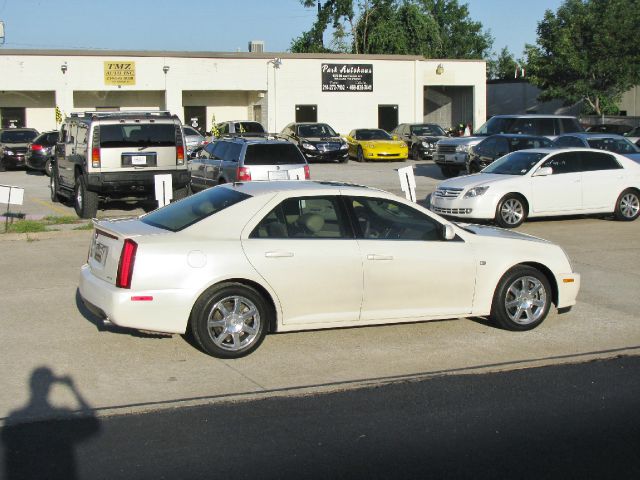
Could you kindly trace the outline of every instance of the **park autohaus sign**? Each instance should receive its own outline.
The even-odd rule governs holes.
[[[321,66],[322,76],[322,92],[373,92],[373,68],[372,64],[327,64],[323,63]]]

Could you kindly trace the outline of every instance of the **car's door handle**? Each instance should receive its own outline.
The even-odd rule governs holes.
[[[294,253],[293,252],[281,251],[267,251],[269,252],[265,252],[265,257],[270,258],[276,258],[293,257]]]
[[[390,255],[368,254],[367,257],[368,260],[393,260],[394,256]]]

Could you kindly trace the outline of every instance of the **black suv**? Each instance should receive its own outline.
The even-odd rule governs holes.
[[[44,132],[38,136],[29,144],[26,155],[26,165],[29,169],[43,171],[47,176],[51,176],[51,164],[54,158],[55,150],[55,146],[57,142],[59,133],[56,129],[52,131]]]
[[[447,137],[446,132],[439,125],[431,123],[404,123],[398,125],[391,133],[397,135],[400,139],[404,140],[409,148],[409,156],[415,160],[422,159],[431,159],[435,151],[437,142]]]
[[[324,123],[308,122],[301,123],[291,123],[282,130],[281,134],[299,147],[304,154],[308,161],[336,161],[343,163],[348,162],[348,144],[328,125]]]
[[[487,137],[479,143],[470,149],[466,165],[468,173],[476,173],[497,159],[509,153],[519,150],[538,148],[553,148],[553,142],[547,138],[542,136],[523,135],[515,134],[500,134]]]
[[[15,168],[24,166],[28,146],[38,134],[37,130],[29,128],[12,128],[0,130],[0,171],[4,171],[7,168]]]

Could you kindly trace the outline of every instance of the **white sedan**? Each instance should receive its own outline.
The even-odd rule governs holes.
[[[635,220],[640,214],[640,164],[616,153],[584,148],[558,149],[534,149],[514,152],[504,156],[485,168],[479,173],[448,180],[439,184],[430,199],[431,210],[442,215],[471,219],[494,220],[500,227],[511,228],[519,226],[527,217],[538,217],[583,214],[613,213],[618,220],[629,221]]]
[[[528,330],[542,323],[553,303],[562,312],[574,305],[581,281],[561,247],[538,238],[485,226],[455,225],[421,207],[389,193],[366,187],[329,182],[277,182],[228,183],[201,192],[136,219],[96,221],[88,261],[81,269],[79,291],[89,309],[118,326],[161,332],[183,333],[189,329],[203,350],[216,357],[231,358],[247,355],[259,346],[266,333],[489,315],[504,329]]]

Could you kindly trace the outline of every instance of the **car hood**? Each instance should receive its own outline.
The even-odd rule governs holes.
[[[471,188],[482,185],[490,185],[494,183],[507,181],[517,176],[483,173],[475,173],[477,174],[467,175],[460,177],[455,177],[444,181],[438,184],[437,188],[445,188],[460,189]]]
[[[631,154],[623,154],[628,158],[633,160],[636,162],[640,163],[640,153],[633,153]]]
[[[445,139],[449,138],[448,137],[440,136],[432,136],[429,135],[425,136],[417,136],[418,139],[423,141],[436,142]]]
[[[463,223],[457,222],[456,225],[479,236],[487,237],[511,239],[529,241],[548,244],[553,242],[537,237],[513,231],[491,226],[474,224]]]
[[[336,136],[337,137],[299,137],[300,141],[309,142],[309,143],[330,142],[339,142],[341,143],[342,141],[340,137]]]
[[[1,143],[0,146],[7,148],[20,148],[24,147],[24,148],[28,147],[31,142],[25,142],[27,143],[22,142],[18,143],[13,143],[3,142],[5,143]]]
[[[446,137],[439,141],[439,145],[475,145],[486,138],[482,136],[472,136],[470,137],[453,137],[455,138]]]

